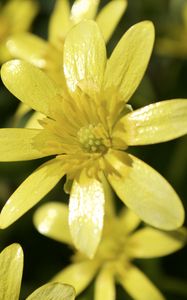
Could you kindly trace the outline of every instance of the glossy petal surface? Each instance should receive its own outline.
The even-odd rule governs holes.
[[[26,300],[68,300],[74,300],[75,298],[75,291],[73,287],[71,286],[59,283],[48,283],[50,284],[46,284],[34,291]]]
[[[101,10],[96,19],[96,21],[103,34],[105,41],[107,42],[110,38],[124,12],[126,9],[127,5],[127,1],[123,0],[115,0],[110,2]],[[112,19],[111,17],[112,15]]]
[[[0,299],[2,300],[9,299],[14,300],[18,300],[19,298],[21,282],[22,275],[23,269],[23,253],[21,247],[17,244],[12,244],[4,249],[0,254]]]
[[[169,184],[162,176],[149,166],[137,158],[131,155],[128,155],[132,161],[130,166],[123,163],[123,158],[124,154],[114,151],[108,158],[115,169],[117,168],[121,177],[111,173],[108,177],[110,182],[120,199],[141,218],[145,222],[160,229],[173,230],[181,226],[184,220],[184,210],[181,202],[178,196]]]
[[[101,238],[103,226],[104,209],[105,199],[104,192],[102,184],[98,181],[94,179],[89,178],[84,174],[84,180],[80,183],[75,180],[72,187],[70,196],[69,209],[69,221],[70,231],[75,245],[78,249],[92,259],[95,253]]]
[[[177,98],[176,100],[172,100],[160,102],[146,106],[140,109],[134,111],[124,116],[118,123],[114,131],[114,135],[119,134],[125,141],[129,145],[141,145],[157,143],[167,141],[181,136],[187,133],[187,99],[182,100]]]
[[[54,239],[58,241],[72,245],[72,239],[69,231],[68,220],[68,206],[64,204],[56,202],[52,202],[45,204],[38,209],[37,210],[34,215],[34,222],[35,226],[40,233],[46,236]]]
[[[58,182],[64,174],[62,166],[62,161],[55,159],[49,161],[41,166],[32,173],[18,188],[12,195],[6,203],[1,212],[0,217],[0,228],[5,228],[10,225],[14,222],[26,212],[31,208],[49,192]]]
[[[74,23],[77,23],[81,21],[81,20],[88,19],[92,19],[95,17],[98,6],[100,1],[98,0],[75,0],[75,1],[72,7],[71,12],[71,18]]]
[[[94,97],[95,94],[99,91],[101,87],[106,60],[106,51],[103,37],[97,25],[92,21],[83,21],[73,28],[69,33],[66,39],[64,46],[64,69],[65,75],[69,89],[74,92],[78,86],[90,95]]]
[[[76,293],[77,295],[83,291],[88,285],[91,281],[97,272],[98,266],[97,262],[93,260],[89,260],[71,265],[60,272],[52,279],[55,282],[60,282],[64,283],[69,284],[75,287]]]
[[[132,95],[135,91],[139,84],[143,76],[148,64],[152,50],[154,39],[154,28],[152,23],[148,21],[144,21],[137,24],[133,26],[126,32],[117,45],[109,59],[106,70],[105,76],[104,89],[108,89],[110,90],[114,89],[117,91],[119,100],[127,102]]]
[[[48,116],[53,118],[55,116],[54,107],[60,108],[61,102],[60,90],[56,86],[54,82],[43,72],[37,68],[28,63],[24,61],[18,60],[14,60],[8,62],[4,64],[1,70],[1,76],[3,81],[5,85],[13,95],[14,95],[20,100],[35,110],[40,112]]]
[[[115,300],[116,298],[115,287],[115,283],[114,276],[110,269],[106,267],[101,270],[98,275],[95,282],[94,297],[95,300],[101,300],[105,299],[110,300]]]
[[[134,300],[166,300],[156,287],[151,282],[142,272],[135,267],[131,265],[128,268],[128,272],[124,271],[121,275],[120,280],[120,282],[124,288],[128,293]]]
[[[149,258],[162,256],[167,255],[176,251],[183,247],[185,243],[187,240],[187,233],[185,229],[180,229],[175,231],[167,232],[157,230],[153,228],[151,228],[147,227],[137,231],[128,239],[127,243],[127,247],[131,247],[129,248],[132,252],[132,256],[138,258]]]

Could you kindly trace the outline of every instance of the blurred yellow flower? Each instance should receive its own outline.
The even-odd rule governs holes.
[[[157,39],[156,48],[155,48],[157,53],[161,55],[172,57],[183,58],[187,58],[187,45],[186,41],[187,37],[187,5],[186,0],[183,5],[182,12],[181,11],[182,17],[182,23],[180,24],[174,24],[171,20],[169,26],[166,27],[165,34],[164,36]]]
[[[6,4],[2,5],[1,3],[0,6],[0,63],[4,62],[11,58],[13,58],[12,57],[7,47],[8,38],[14,38],[15,34],[22,33],[28,30],[38,10],[38,8],[37,3],[33,0],[9,0]]]
[[[23,268],[23,252],[21,246],[18,244],[12,244],[4,249],[0,254],[0,299],[5,300],[18,300],[19,298]],[[75,293],[74,288],[68,285],[59,283],[50,283],[44,285],[36,290],[29,296],[25,300],[37,300],[41,299],[50,300],[75,300]]]
[[[147,21],[141,22],[131,27],[124,35],[107,61],[105,44],[101,33],[95,21],[82,21],[68,33],[64,46],[64,70],[68,91],[64,90],[58,86],[43,72],[27,62],[19,60],[10,61],[3,65],[1,72],[2,79],[6,87],[20,100],[35,110],[46,115],[45,119],[40,120],[41,129],[0,129],[0,161],[9,161],[28,160],[53,155],[57,156],[43,164],[24,181],[6,203],[0,215],[0,228],[6,228],[32,207],[42,198],[66,175],[67,179],[65,186],[66,191],[70,192],[69,215],[69,224],[73,240],[77,248],[90,257],[94,255],[102,234],[105,199],[107,180],[118,196],[126,205],[137,213],[142,220],[156,227],[167,230],[172,230],[182,225],[184,218],[184,209],[178,196],[166,180],[152,168],[134,156],[123,151],[129,146],[152,144],[170,140],[187,133],[187,99],[178,99],[160,102],[146,106],[134,111],[127,103],[141,81],[151,54],[154,40],[154,28],[151,22]]]
[[[153,284],[136,266],[132,264],[132,260],[138,258],[152,258],[167,255],[176,251],[183,247],[187,240],[187,232],[185,228],[169,232],[160,231],[156,229],[147,226],[134,232],[140,223],[140,220],[131,210],[123,209],[117,217],[110,205],[111,210],[105,217],[104,227],[102,239],[94,258],[90,260],[77,251],[72,259],[73,263],[57,274],[52,280],[72,284],[75,288],[77,294],[81,293],[95,277],[94,296],[94,300],[115,300],[115,282],[121,285],[129,294],[134,300],[164,300],[165,298]],[[36,212],[34,216],[34,223],[39,232],[49,237],[72,246],[72,242],[70,233],[68,229],[68,207],[64,204],[56,202],[51,202],[40,207]],[[84,239],[87,240],[87,235]]]

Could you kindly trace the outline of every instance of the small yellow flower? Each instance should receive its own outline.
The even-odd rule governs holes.
[[[154,28],[151,22],[147,21],[141,22],[130,28],[124,35],[107,61],[105,44],[101,33],[95,21],[82,21],[71,30],[67,36],[64,46],[64,70],[68,91],[62,89],[43,72],[25,61],[17,60],[10,61],[3,65],[1,72],[2,79],[6,87],[20,100],[38,112],[42,113],[47,117],[40,121],[41,129],[0,129],[0,161],[9,161],[28,160],[53,155],[57,156],[41,166],[27,178],[9,199],[2,210],[0,217],[0,228],[6,228],[32,207],[42,198],[66,175],[67,181],[65,187],[66,191],[70,192],[69,215],[70,230],[76,247],[90,257],[94,255],[102,234],[105,199],[105,193],[108,193],[108,182],[122,201],[144,221],[156,227],[167,230],[172,230],[182,225],[184,218],[184,210],[180,200],[175,192],[162,176],[149,166],[137,158],[123,151],[129,146],[152,144],[170,140],[187,133],[187,99],[178,99],[160,102],[146,106],[134,111],[127,103],[141,81],[151,54],[154,40]]]
[[[52,280],[72,284],[75,288],[77,294],[81,293],[95,277],[94,300],[101,300],[105,299],[110,300],[115,300],[115,281],[120,284],[129,294],[134,300],[164,300],[165,298],[151,282],[136,266],[132,264],[132,260],[138,258],[152,258],[167,255],[176,251],[183,247],[187,240],[187,231],[183,228],[168,233],[147,226],[134,232],[140,223],[140,220],[131,210],[123,209],[117,217],[110,204],[110,213],[106,214],[102,239],[95,256],[91,261],[78,252],[72,257],[73,263],[57,274]],[[56,202],[51,202],[40,207],[36,212],[34,216],[34,222],[39,232],[49,237],[72,246],[71,236],[68,227],[68,207],[64,204]],[[85,240],[88,238],[85,235]]]
[[[0,63],[4,62],[11,58],[13,58],[12,57],[7,47],[8,38],[14,38],[15,34],[22,33],[28,30],[30,26],[32,21],[36,14],[38,9],[38,7],[35,1],[33,0],[10,0],[6,2],[8,3],[7,4],[3,5],[0,4]]]
[[[18,244],[12,244],[4,249],[0,254],[0,299],[5,300],[18,300],[19,298],[21,283],[23,268],[23,252],[21,246]],[[74,288],[68,285],[59,283],[50,283],[44,285],[36,290],[29,296],[25,300],[40,300],[38,299],[47,300],[75,300],[75,293]]]
[[[168,29],[166,31],[164,36],[157,39],[156,48],[156,52],[160,55],[162,55],[172,57],[183,58],[187,58],[187,45],[186,41],[187,37],[187,3],[185,2],[184,2],[181,14],[182,14],[182,24],[174,24],[171,21],[168,27],[167,25]]]

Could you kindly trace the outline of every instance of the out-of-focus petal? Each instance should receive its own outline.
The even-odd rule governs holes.
[[[114,136],[120,136],[129,145],[141,145],[157,143],[167,141],[181,136],[187,133],[187,99],[178,99],[174,100],[171,100],[160,102],[146,106],[140,109],[134,111],[124,116],[118,123],[113,132]]]
[[[94,287],[94,300],[101,300],[105,299],[110,300],[114,300],[116,299],[115,286],[115,281],[114,277],[113,270],[110,270],[110,266],[109,268],[105,267],[103,267],[97,276]]]
[[[122,101],[127,102],[135,91],[141,81],[148,64],[152,50],[153,46],[154,38],[154,28],[152,23],[148,21],[143,21],[131,27],[123,36],[114,50],[107,64],[105,76],[104,89],[117,91],[119,100]]]
[[[79,182],[75,180],[72,187],[70,196],[69,209],[69,222],[70,230],[74,244],[78,249],[92,259],[96,251],[100,241],[102,233],[103,225],[104,212],[105,198],[104,191],[102,183],[95,179],[91,179],[84,174],[84,169],[81,175],[81,181]]]
[[[62,161],[57,159],[52,159],[42,165],[31,174],[18,188],[12,195],[6,203],[1,212],[0,217],[0,228],[6,228],[18,219],[44,197],[58,182],[64,174],[62,163]]]
[[[70,9],[69,0],[57,0],[49,22],[49,41],[62,52],[63,50],[63,46],[64,40],[68,31],[69,31],[72,25],[70,18]]]
[[[101,10],[96,19],[96,21],[100,28],[103,34],[105,41],[107,42],[110,38],[118,24],[122,16],[126,9],[127,5],[127,1],[125,0],[115,0],[110,2]],[[111,17],[112,15],[112,19]]]
[[[0,297],[2,300],[5,299],[18,300],[19,298],[21,282],[22,275],[23,269],[23,253],[22,249],[19,244],[12,244],[4,249],[0,254]]]
[[[121,284],[131,297],[135,300],[166,300],[162,294],[160,292],[143,273],[134,266],[130,265],[129,265],[127,269],[124,268],[123,272],[121,272],[119,279],[120,284]]]
[[[75,24],[85,19],[94,19],[100,0],[75,0],[71,10],[71,19]]]
[[[92,21],[83,21],[77,25],[69,32],[65,41],[64,48],[64,69],[65,75],[69,89],[73,92],[78,88],[80,88],[90,96],[94,98],[95,96],[100,90],[102,84],[104,71],[106,62],[106,50],[103,37],[96,23]]]
[[[149,258],[162,256],[167,255],[176,251],[183,247],[187,240],[187,232],[184,228],[169,232],[160,231],[153,228],[146,227],[135,232],[132,236],[128,238],[126,246],[128,247],[130,255],[132,254],[132,257],[141,258]]]
[[[131,210],[127,208],[122,208],[119,215],[121,227],[122,225],[124,229],[124,232],[129,233],[136,229],[140,223],[141,221],[141,219]]]
[[[6,63],[2,66],[1,73],[1,78],[5,85],[10,91],[13,94],[20,100],[32,108],[50,117],[55,117],[55,111],[60,110],[62,100],[61,95],[61,90],[57,88],[56,84],[42,71],[27,62],[19,60],[13,60]]]
[[[34,291],[30,296],[25,299],[28,300],[45,300],[74,300],[75,298],[75,291],[73,287],[72,286],[60,283],[49,283],[47,284],[46,284]]]
[[[41,234],[54,239],[58,241],[72,245],[72,240],[69,229],[68,220],[68,206],[64,204],[57,202],[52,202],[45,204],[37,209],[34,215],[34,222],[35,226]]]
[[[71,265],[66,268],[57,274],[52,280],[52,281],[56,282],[60,282],[64,283],[69,284],[75,287],[76,293],[77,295],[83,291],[89,284],[92,280],[96,273],[98,269],[98,263],[94,260],[87,260],[82,262]]]
[[[163,230],[173,230],[181,226],[184,220],[184,210],[181,202],[178,196],[166,180],[157,172],[152,168],[137,158],[129,154],[131,161],[129,164],[124,163],[127,155],[120,151],[110,151],[106,156],[107,162],[111,164],[114,170],[116,169],[119,175],[118,175],[111,171],[108,177],[109,181],[120,199],[144,221],[151,225]]]

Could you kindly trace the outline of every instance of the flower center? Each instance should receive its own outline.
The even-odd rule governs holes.
[[[80,129],[77,134],[78,139],[81,145],[81,147],[85,152],[94,153],[101,153],[106,152],[106,151],[109,146],[109,138],[108,138],[105,130],[102,124],[95,125],[91,124],[88,124],[90,125],[80,128]]]

